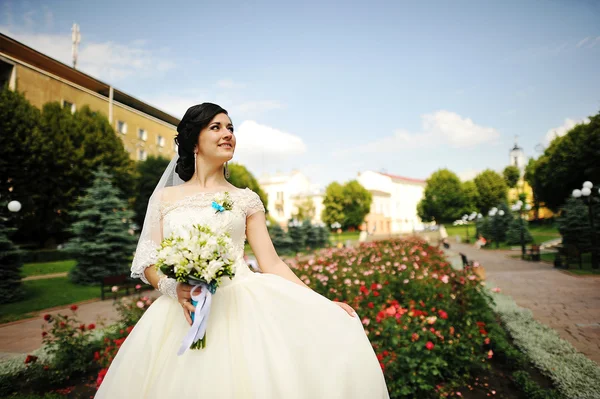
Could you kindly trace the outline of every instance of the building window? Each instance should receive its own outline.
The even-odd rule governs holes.
[[[5,60],[4,58],[0,57],[0,88],[7,86],[11,90],[15,90],[16,74],[14,65],[10,62]]]
[[[69,102],[65,100],[63,100],[62,103],[62,107],[70,110],[71,113],[75,113],[76,109],[76,105],[73,103]]]
[[[142,149],[138,149],[138,160],[143,161],[145,161],[147,157],[147,152]]]
[[[160,147],[164,147],[165,145],[165,139],[164,137],[159,135],[157,138],[157,145]]]
[[[138,138],[141,140],[146,141],[147,139],[147,131],[143,129],[138,129]]]
[[[126,134],[127,132],[127,126],[126,122],[122,121],[118,120],[120,121],[117,121],[117,132],[121,133],[122,134]]]

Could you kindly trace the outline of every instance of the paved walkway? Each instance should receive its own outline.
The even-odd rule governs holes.
[[[478,261],[485,269],[487,281],[502,289],[503,293],[511,296],[518,305],[531,310],[535,319],[557,331],[562,338],[568,341],[579,351],[600,364],[600,277],[576,277],[557,270],[550,264],[542,262],[530,262],[507,257],[508,251],[500,251],[478,250],[471,245],[453,243],[450,248],[454,252],[462,252],[471,260]]]
[[[44,279],[48,279],[60,277],[65,277],[69,274],[66,272],[61,272],[57,273],[39,275],[36,275],[23,278],[22,279],[21,281],[37,280]]]
[[[0,361],[9,358],[22,354],[26,354],[42,346],[42,339],[41,334],[44,323],[43,314],[72,314],[69,304],[67,306],[49,311],[45,311],[35,318],[27,319],[0,325]],[[77,315],[80,321],[87,325],[91,323],[97,324],[100,320],[104,320],[107,324],[118,319],[118,315],[113,304],[113,299],[108,299],[103,301],[96,300],[78,305]],[[161,294],[156,291],[146,291],[147,295],[156,298]]]

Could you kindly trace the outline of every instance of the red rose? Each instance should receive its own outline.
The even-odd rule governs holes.
[[[441,319],[447,319],[448,317],[448,316],[447,312],[443,311],[444,310],[439,310],[438,313]]]
[[[50,314],[45,314],[43,317],[45,321],[50,321],[52,318]]]
[[[425,346],[428,350],[433,350],[434,346],[434,344],[430,341],[428,341]]]
[[[66,323],[61,321],[59,325],[60,328],[62,328],[66,327]]]
[[[85,331],[85,325],[83,324],[82,323],[79,327],[79,328],[81,331]]]
[[[373,296],[378,297],[380,294],[378,291],[373,291]]]
[[[413,333],[411,339],[413,342],[419,339],[419,335],[417,333]]]
[[[33,363],[37,361],[38,357],[36,356],[31,355],[27,355],[27,356],[25,360],[25,364]]]
[[[372,283],[371,288],[371,290],[373,290],[377,289],[377,285],[376,283]]]
[[[73,305],[69,308],[73,311],[75,311],[79,308],[78,307],[77,305]]]
[[[374,307],[374,304],[371,302],[369,302],[367,306],[371,309],[375,308]]]
[[[48,336],[46,335],[49,334],[45,331],[42,332],[42,337]]]
[[[97,350],[94,354],[94,360],[97,361],[100,359],[100,355],[98,351]]]
[[[97,379],[96,383],[96,387],[99,388],[108,370],[109,369],[105,368],[99,371]]]
[[[134,326],[128,326],[126,330],[128,334],[131,333],[132,329],[133,331]]]
[[[88,325],[87,328],[88,330],[92,330],[95,329],[95,325],[96,324],[92,323]]]

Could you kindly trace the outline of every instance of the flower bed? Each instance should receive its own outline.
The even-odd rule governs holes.
[[[353,306],[359,315],[384,371],[391,397],[441,397],[461,394],[455,388],[466,385],[469,376],[489,367],[488,362],[494,355],[493,345],[498,331],[495,317],[488,304],[489,298],[483,288],[484,284],[473,271],[454,271],[438,250],[417,239],[371,242],[356,249],[323,250],[313,259],[293,265],[299,277],[306,283],[330,299],[347,302]]]

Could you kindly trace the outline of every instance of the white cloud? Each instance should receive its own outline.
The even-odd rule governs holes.
[[[276,129],[272,127],[260,124],[252,120],[245,120],[236,130],[237,145],[234,160],[243,164],[253,171],[262,170],[276,170],[279,165],[283,165],[292,158],[306,153],[307,148],[302,138],[293,134]]]
[[[467,169],[457,174],[461,181],[463,182],[471,180],[475,178],[482,170],[471,169]]]
[[[146,43],[138,40],[127,44],[108,42],[94,42],[86,40],[84,31],[78,54],[78,69],[97,78],[113,83],[131,76],[153,76],[158,75],[175,67],[174,63],[152,50],[148,49]],[[37,50],[68,65],[72,65],[71,45],[71,33],[57,34],[37,33],[30,30],[14,29],[7,26],[0,26],[0,31],[13,38]],[[27,13],[24,18],[29,18],[34,22],[31,14]],[[47,13],[46,20],[47,24],[49,18]]]
[[[464,118],[453,112],[441,110],[434,113],[422,115],[422,131],[413,133],[403,129],[396,130],[393,135],[369,142],[357,147],[337,151],[335,155],[340,155],[364,153],[398,152],[403,150],[427,147],[438,147],[444,145],[449,145],[455,148],[472,148],[484,143],[495,143],[500,135],[496,129],[475,124],[470,118]]]
[[[240,89],[245,87],[245,84],[235,82],[231,79],[222,79],[217,82],[217,87],[225,89]]]
[[[577,43],[576,47],[579,48],[581,47],[590,40],[590,37],[587,37],[581,40],[581,41]]]
[[[545,140],[546,144],[550,144],[552,140],[558,136],[559,137],[563,136],[569,131],[579,124],[586,124],[590,122],[589,118],[585,118],[577,121],[569,118],[567,118],[562,125],[548,130],[545,136]]]
[[[277,109],[283,109],[284,105],[277,101],[265,100],[260,101],[253,101],[247,102],[237,105],[233,107],[232,111],[242,113],[247,115],[250,114],[255,115],[264,112]]]
[[[583,39],[577,43],[576,47],[579,48],[585,47],[586,48],[594,48],[595,46],[600,44],[600,36],[595,37],[591,36],[588,36]]]

